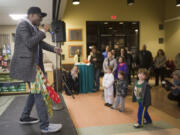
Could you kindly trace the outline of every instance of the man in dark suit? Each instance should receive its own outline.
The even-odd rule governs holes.
[[[61,49],[50,45],[42,40],[46,37],[46,33],[49,29],[47,25],[45,25],[41,31],[38,28],[39,25],[43,18],[44,17],[48,14],[41,12],[41,8],[37,7],[30,7],[27,13],[28,17],[20,22],[17,27],[16,32],[15,42],[14,53],[11,63],[10,74],[11,77],[15,79],[23,80],[28,83],[35,82],[36,76],[36,67],[38,66],[40,67],[42,71],[44,71],[42,50],[43,49],[59,54],[61,53]],[[50,124],[49,121],[46,105],[41,94],[34,94],[30,93],[27,100],[25,107],[20,119],[20,124],[34,124],[39,122],[39,120],[35,118],[30,117],[30,114],[34,104],[36,105],[37,112],[40,119],[40,124],[41,132],[44,133],[50,133],[59,131],[62,127],[62,124]]]

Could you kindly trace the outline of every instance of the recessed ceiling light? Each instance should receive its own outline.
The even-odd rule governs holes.
[[[140,30],[136,29],[133,31],[137,32]]]
[[[73,2],[73,5],[79,5],[80,3],[80,1],[78,0],[73,0],[72,4]]]
[[[180,7],[180,0],[176,0],[176,6],[179,7]]]
[[[18,21],[16,20],[20,20],[27,17],[27,14],[11,14],[9,15],[12,19]]]
[[[127,4],[130,6],[132,6],[134,4],[134,0],[127,0]]]

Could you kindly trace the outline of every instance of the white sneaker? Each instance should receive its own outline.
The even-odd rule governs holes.
[[[137,123],[133,125],[135,126],[133,127],[137,128],[141,128],[142,126]]]
[[[62,124],[49,124],[49,126],[43,129],[41,129],[41,132],[44,133],[54,133],[60,131],[62,127]]]

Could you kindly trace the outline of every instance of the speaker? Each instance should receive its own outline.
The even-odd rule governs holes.
[[[66,28],[65,27],[65,23],[63,21],[57,20],[58,21],[53,21],[51,25],[52,33],[53,33],[52,36],[52,41],[55,42],[65,42],[66,40],[66,36],[65,32]]]

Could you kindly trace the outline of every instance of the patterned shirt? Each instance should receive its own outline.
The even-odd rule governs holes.
[[[138,84],[138,80],[135,84],[134,93],[136,97],[137,102],[142,102],[142,88],[144,83],[140,84]]]

